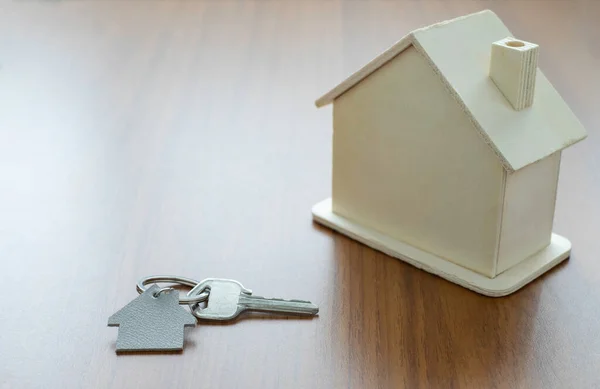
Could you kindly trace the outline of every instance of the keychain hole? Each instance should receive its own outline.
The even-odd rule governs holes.
[[[163,293],[170,293],[175,289],[171,287],[166,287],[162,288],[152,294],[152,298],[156,299],[157,298]]]

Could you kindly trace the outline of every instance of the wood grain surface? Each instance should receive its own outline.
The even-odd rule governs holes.
[[[0,1],[0,351],[0,388],[600,388],[600,100],[600,1],[174,1]],[[494,10],[517,36],[540,44],[540,66],[589,131],[589,138],[563,154],[554,230],[573,242],[572,259],[517,293],[502,299],[485,298],[377,252],[311,222],[310,206],[330,195],[331,165],[331,108],[315,109],[313,101],[413,28],[487,8]],[[178,354],[115,355],[117,329],[107,327],[107,317],[136,296],[136,279],[149,274],[175,274],[200,279],[208,277],[234,278],[261,295],[309,299],[321,306],[320,316],[314,319],[247,317],[230,324],[203,324],[186,331],[185,352]]]

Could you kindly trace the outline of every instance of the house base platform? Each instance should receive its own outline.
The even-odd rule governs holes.
[[[513,293],[569,257],[571,250],[571,244],[569,240],[556,234],[552,234],[551,242],[547,247],[493,278],[487,277],[437,256],[397,240],[338,215],[332,212],[331,198],[329,198],[315,205],[312,210],[314,220],[320,223],[370,247],[406,262],[414,266],[483,295],[494,297],[500,297]]]

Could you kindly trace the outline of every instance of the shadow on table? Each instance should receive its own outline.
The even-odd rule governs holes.
[[[315,229],[330,235],[334,241],[333,260],[327,305],[334,308],[330,314],[332,322],[329,340],[336,361],[345,361],[350,382],[368,382],[370,386],[402,382],[408,387],[428,386],[437,387],[464,386],[487,387],[499,382],[540,384],[541,377],[536,377],[533,365],[539,334],[539,308],[547,280],[567,266],[568,260],[521,290],[507,297],[493,298],[480,295],[395,259],[323,227],[315,225]],[[554,341],[543,337],[546,342]]]

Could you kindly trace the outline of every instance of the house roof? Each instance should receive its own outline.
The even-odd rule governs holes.
[[[587,132],[556,90],[538,68],[533,106],[517,112],[488,76],[492,42],[514,36],[493,12],[486,10],[412,31],[391,47],[316,101],[318,108],[330,103],[412,45],[427,59],[432,67],[472,121],[482,138],[495,151],[507,171],[515,171],[540,160],[585,138]]]
[[[160,290],[157,284],[153,284],[140,295],[118,311],[109,317],[108,326],[119,326],[120,324],[128,321],[139,322],[143,325],[148,322],[151,327],[153,321],[159,320],[164,322],[170,321],[176,329],[177,325],[185,326],[193,326],[197,323],[195,317],[179,305],[179,293],[172,293],[162,294],[159,299],[169,300],[170,304],[162,304],[154,297],[154,293]],[[161,304],[160,308],[164,318],[157,317],[157,304]]]

